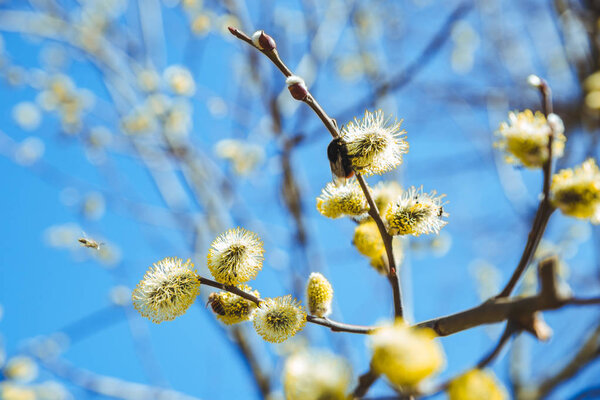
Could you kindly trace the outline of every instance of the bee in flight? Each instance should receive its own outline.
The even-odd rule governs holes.
[[[87,238],[84,233],[84,237],[79,238],[78,241],[81,245],[82,247],[91,248],[96,250],[100,250],[100,246],[104,244],[105,243],[100,243],[92,239],[88,238]]]
[[[334,182],[345,181],[345,179],[351,178],[354,174],[352,163],[350,159],[346,145],[342,138],[338,137],[331,141],[327,148],[327,156],[329,160]]]

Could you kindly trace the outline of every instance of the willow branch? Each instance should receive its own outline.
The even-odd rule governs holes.
[[[477,306],[464,311],[422,322],[415,326],[431,328],[440,336],[446,336],[481,325],[501,322],[507,320],[520,320],[540,311],[552,310],[571,305],[591,305],[600,304],[600,298],[566,298],[559,295],[556,288],[556,259],[552,257],[541,262],[538,271],[541,284],[541,289],[539,294],[533,296],[517,298],[509,298],[499,297],[493,298]]]
[[[235,342],[246,359],[259,391],[263,399],[267,399],[271,391],[271,381],[268,375],[264,371],[260,364],[259,360],[252,348],[240,326],[234,326],[231,330],[232,335]]]
[[[475,369],[483,369],[488,365],[499,355],[501,351],[508,342],[511,337],[518,329],[513,323],[509,321],[506,326],[504,330],[497,343],[491,351],[476,364]],[[436,386],[433,390],[429,392],[424,394],[425,397],[433,396],[441,392],[446,390],[450,385],[457,377],[453,377]]]
[[[388,264],[389,268],[388,279],[392,287],[394,302],[394,312],[396,317],[402,317],[403,313],[400,286],[398,280],[392,245],[392,237],[388,234],[382,219],[364,179],[360,174],[356,174],[358,181],[370,207],[369,214],[377,224],[380,234],[385,246],[388,259]],[[264,50],[256,46],[248,35],[233,27],[228,28],[232,35],[248,44],[262,53],[269,58],[272,62],[282,73],[286,77],[293,75],[291,71],[281,59],[276,49],[268,50]],[[323,108],[312,95],[309,91],[303,101],[311,108],[320,119],[333,138],[339,138],[340,136],[336,121],[328,115]]]
[[[554,128],[552,123],[548,122],[548,116],[553,112],[552,103],[551,90],[546,81],[541,78],[538,88],[542,96],[542,108],[550,130],[547,146],[548,157],[542,168],[543,172],[543,185],[542,187],[543,197],[539,204],[526,245],[520,260],[509,281],[497,297],[501,298],[509,296],[530,263],[533,257],[546,228],[549,219],[555,208],[550,203],[550,186],[552,173],[553,157],[552,148],[554,137]]]
[[[550,394],[554,389],[574,376],[593,361],[600,357],[600,326],[598,326],[587,338],[575,353],[572,358],[568,360],[560,370],[548,377],[536,386],[533,391],[538,398],[544,398]]]
[[[325,318],[314,316],[309,314],[307,317],[307,322],[309,322],[327,327],[336,332],[343,332],[363,334],[367,334],[373,332],[377,327],[373,327],[358,325],[354,325],[342,323]],[[258,305],[265,300],[264,299],[254,296],[232,285],[220,283],[204,277],[197,277],[201,284],[217,288],[237,295]]]
[[[367,393],[369,389],[375,382],[378,378],[380,376],[371,369],[370,369],[365,373],[358,378],[358,382],[357,386],[352,393],[353,398],[361,398]]]

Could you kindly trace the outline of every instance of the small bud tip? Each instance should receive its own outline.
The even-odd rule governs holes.
[[[270,36],[266,34],[263,30],[257,30],[252,36],[252,41],[255,46],[259,49],[263,51],[272,51],[276,48],[276,44],[274,39]]]
[[[527,81],[530,86],[538,88],[542,85],[542,81],[541,78],[535,75],[532,74],[528,76]]]
[[[300,76],[292,75],[286,78],[286,84],[293,98],[297,100],[302,101],[306,98],[308,94],[308,90],[304,81]]]

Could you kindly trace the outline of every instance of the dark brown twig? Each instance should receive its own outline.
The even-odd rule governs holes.
[[[378,378],[380,376],[371,369],[369,369],[366,373],[362,374],[358,379],[358,383],[352,394],[353,398],[361,398],[367,393],[369,389],[375,382]]]

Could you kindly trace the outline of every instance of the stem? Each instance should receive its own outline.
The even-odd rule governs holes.
[[[483,369],[493,361],[499,354],[510,338],[516,331],[517,329],[513,323],[508,321],[506,327],[498,341],[498,342],[490,352],[490,353],[477,363],[475,367],[477,369]],[[438,385],[430,392],[424,395],[427,397],[432,396],[436,394],[446,390],[450,385],[457,377],[456,376],[449,379]],[[461,374],[457,376],[461,376]]]
[[[344,332],[362,334],[368,334],[374,331],[377,328],[368,326],[354,325],[342,323],[325,318],[315,316],[308,314],[306,318],[308,322],[328,327],[333,331],[338,332]],[[217,282],[210,279],[199,276],[198,279],[202,284],[220,289],[235,294],[248,300],[258,305],[265,300],[246,292],[234,286]]]
[[[246,299],[253,302],[258,305],[264,300],[260,298],[254,296],[232,285],[224,284],[199,276],[198,279],[200,283],[209,286],[221,289],[237,295]]]
[[[478,361],[477,368],[479,369],[483,369],[493,361],[499,354],[502,349],[506,344],[510,338],[515,332],[516,328],[511,321],[508,321],[506,327],[497,344],[492,351],[479,362]]]
[[[543,200],[539,204],[526,245],[520,260],[509,281],[501,292],[497,296],[497,298],[504,298],[509,296],[527,267],[530,264],[533,257],[545,230],[549,219],[554,209],[549,203],[549,199],[545,196]]]
[[[354,325],[337,322],[324,317],[318,317],[311,315],[307,315],[307,321],[312,323],[328,327],[335,332],[344,332],[362,334],[368,334],[374,331],[376,327],[365,326],[359,325]]]
[[[543,235],[549,219],[554,209],[550,202],[550,187],[552,174],[553,158],[552,148],[554,137],[554,130],[553,125],[546,121],[550,129],[547,146],[548,158],[543,166],[543,187],[542,185],[543,198],[538,207],[526,245],[519,262],[509,281],[502,291],[497,296],[497,298],[508,297],[513,290],[532,259]],[[541,82],[538,88],[542,96],[542,109],[547,121],[549,116],[553,111],[551,90],[546,81],[540,78]]]
[[[388,277],[392,288],[394,301],[394,313],[396,317],[403,317],[403,312],[400,286],[398,279],[392,245],[392,237],[388,234],[384,224],[364,179],[360,174],[356,174],[358,180],[365,196],[370,207],[369,214],[375,221],[378,227],[380,234],[385,246],[388,259],[389,272]],[[281,59],[276,49],[270,51],[261,49],[254,45],[254,44],[249,36],[235,28],[229,27],[231,34],[255,48],[268,57],[273,63],[282,73],[286,78],[294,74]],[[337,138],[340,136],[336,122],[325,111],[310,92],[303,101],[316,113],[333,138]]]
[[[369,369],[366,373],[362,374],[358,379],[358,385],[352,393],[353,398],[361,398],[367,393],[369,389],[380,376],[371,369]]]
[[[394,298],[394,312],[396,317],[403,317],[403,312],[401,290],[398,279],[392,243],[393,237],[389,235],[368,187],[362,175],[357,173],[356,176],[359,183],[364,193],[369,205],[369,214],[376,223],[377,226],[385,247],[388,260],[388,279],[391,285]]]

